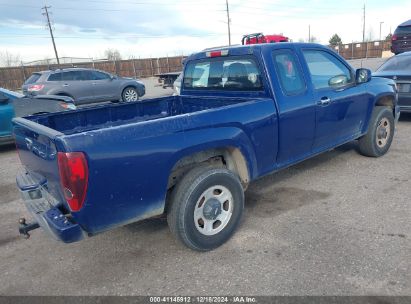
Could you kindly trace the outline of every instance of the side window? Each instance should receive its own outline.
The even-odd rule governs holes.
[[[339,60],[336,57],[325,51],[317,50],[303,50],[304,57],[307,63],[313,84],[315,89],[319,89],[332,87],[333,79],[337,80],[339,86],[347,85],[353,82],[353,78],[350,70]]]
[[[84,80],[84,78],[82,72],[83,71],[71,71],[67,72],[63,72],[62,75],[62,80],[65,81],[80,81]]]
[[[61,73],[62,75],[62,80],[65,81],[72,81],[73,79],[73,73],[71,72],[65,72]]]
[[[96,71],[92,71],[93,75],[93,80],[103,80],[108,79],[111,77],[108,74]]]
[[[262,91],[263,89],[260,71],[254,60],[248,56],[244,56],[240,57],[219,57],[196,61],[188,62],[185,72],[183,85],[185,89],[208,90],[239,91]]]
[[[82,71],[84,81],[85,80],[94,80],[94,75],[92,71],[84,70],[85,71]]]
[[[48,78],[48,81],[61,81],[62,79],[62,73],[53,73],[55,74],[51,74]]]
[[[283,92],[287,95],[297,95],[302,93],[306,91],[306,86],[300,66],[293,52],[289,50],[278,50],[273,52],[273,59],[275,67],[276,72],[280,82]]]

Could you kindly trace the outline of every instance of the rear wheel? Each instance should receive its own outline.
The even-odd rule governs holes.
[[[393,139],[395,127],[393,114],[391,109],[387,107],[382,106],[378,106],[374,108],[371,119],[370,118],[368,133],[359,139],[359,145],[360,151],[363,155],[373,157],[379,157],[385,154],[389,149],[391,145]]]
[[[122,100],[125,102],[129,102],[138,101],[139,97],[138,93],[136,89],[137,88],[131,87],[127,87],[123,90],[122,95]]]
[[[223,244],[232,236],[240,221],[244,206],[244,194],[242,186],[237,175],[230,171],[224,168],[201,167],[191,170],[177,185],[173,192],[167,216],[168,223],[173,234],[189,248],[200,251],[207,251],[215,248]]]

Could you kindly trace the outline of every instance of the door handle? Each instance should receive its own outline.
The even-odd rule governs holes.
[[[331,103],[331,99],[327,97],[322,97],[318,103],[318,105],[320,105],[325,106],[330,104]]]

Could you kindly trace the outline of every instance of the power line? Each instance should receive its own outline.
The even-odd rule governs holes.
[[[53,33],[52,27],[50,21],[48,9],[52,7],[50,6],[44,6],[42,9],[42,10],[46,11],[42,14],[46,16],[47,20],[47,25],[49,29],[53,45],[56,58],[58,65],[60,65],[59,59],[55,42],[54,38]]]

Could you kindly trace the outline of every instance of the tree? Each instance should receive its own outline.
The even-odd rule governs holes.
[[[105,57],[109,60],[112,61],[117,61],[122,59],[120,52],[116,49],[106,49],[104,52]]]
[[[20,65],[21,61],[20,60],[20,55],[18,54],[13,54],[9,53],[6,49],[6,51],[0,51],[0,66],[9,67],[16,66]]]
[[[386,36],[385,40],[387,41],[391,41],[392,37],[392,33],[390,33]]]
[[[335,34],[330,38],[329,43],[331,46],[337,46],[343,43],[342,42],[342,41],[338,34]]]

